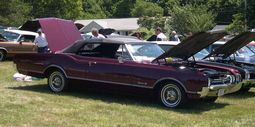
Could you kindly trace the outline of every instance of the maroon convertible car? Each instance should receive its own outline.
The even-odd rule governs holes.
[[[152,61],[163,54],[163,50],[155,43],[148,43],[134,38],[114,37],[116,38],[94,39],[82,41],[78,41],[72,45],[66,48],[59,53],[55,54],[37,54],[15,55],[14,62],[16,63],[17,69],[20,73],[37,77],[48,77],[48,85],[53,92],[60,92],[66,90],[70,84],[70,79],[86,81],[90,81],[112,85],[122,85],[147,89],[149,89],[155,93],[159,100],[164,106],[174,108],[185,104],[187,99],[208,98],[216,97],[224,95],[226,91],[230,86],[231,79],[227,76],[210,69],[201,69],[192,67],[181,63],[167,64]]]

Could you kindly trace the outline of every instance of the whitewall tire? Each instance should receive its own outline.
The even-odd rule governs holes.
[[[52,91],[57,93],[60,92],[65,91],[67,89],[68,85],[67,79],[63,73],[59,71],[52,71],[49,75],[48,80],[48,84],[50,88]]]
[[[174,108],[182,106],[186,101],[187,97],[185,92],[181,86],[177,84],[173,83],[167,83],[165,84],[159,89],[158,94],[159,101],[166,107],[170,108]]]

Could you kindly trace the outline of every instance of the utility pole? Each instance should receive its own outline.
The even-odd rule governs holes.
[[[244,11],[245,19],[245,31],[247,31],[247,0],[244,0],[245,11],[244,9],[245,13]]]

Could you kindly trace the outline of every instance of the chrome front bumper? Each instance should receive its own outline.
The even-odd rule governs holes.
[[[241,83],[237,84],[231,84],[215,85],[207,87],[203,87],[201,92],[198,92],[198,93],[202,99],[204,97],[209,97],[222,96],[226,94],[233,93],[241,89],[242,85]]]

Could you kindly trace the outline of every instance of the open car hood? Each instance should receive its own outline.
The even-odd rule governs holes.
[[[155,59],[153,61],[159,60],[160,59],[169,57],[180,58],[184,60],[188,60],[187,59],[195,54],[208,46],[214,42],[220,39],[226,35],[226,33],[224,32],[199,32],[188,38],[183,41],[166,52]]]
[[[238,50],[242,48],[242,47],[246,45],[255,39],[255,32],[245,32],[241,34],[240,34],[232,39],[228,41],[223,45],[218,48],[210,53],[209,55],[204,58],[204,59],[212,56],[215,57],[219,57],[226,58],[230,56],[230,55],[234,53]]]
[[[45,35],[49,45],[50,50],[54,52],[58,51],[63,49],[69,45],[73,44],[74,42],[78,40],[82,40],[82,38],[79,31],[75,25],[73,21],[69,20],[60,19],[56,18],[41,18],[39,19],[28,21],[23,25],[19,28],[19,30],[23,30],[36,32],[39,28],[41,28]]]

